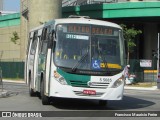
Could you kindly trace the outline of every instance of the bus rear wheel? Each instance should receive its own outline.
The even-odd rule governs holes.
[[[99,105],[102,106],[107,106],[108,102],[107,100],[99,100]]]
[[[45,90],[44,92],[44,81],[42,79],[40,92],[42,103],[44,105],[49,105],[50,104],[49,97],[44,94]]]

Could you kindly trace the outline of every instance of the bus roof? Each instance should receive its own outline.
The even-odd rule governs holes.
[[[65,18],[63,19],[55,19],[55,24],[69,23],[73,23],[86,24],[100,25],[104,26],[108,26],[122,29],[119,25],[111,22],[99,20],[92,19],[80,18]]]
[[[58,19],[52,20],[48,22],[46,22],[46,23],[35,28],[29,31],[32,32],[36,30],[42,29],[44,27],[55,23],[56,24],[63,24],[67,23],[65,24],[69,23],[82,24],[86,24],[99,25],[113,27],[117,28],[122,29],[119,25],[111,22],[99,20],[93,19],[79,18],[65,18],[61,19]]]
[[[43,25],[41,25],[30,30],[30,32],[34,32],[36,30],[42,29],[44,27],[44,23]]]

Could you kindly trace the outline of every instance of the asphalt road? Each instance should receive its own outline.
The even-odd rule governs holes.
[[[160,111],[160,90],[152,90],[148,91],[140,90],[125,90],[124,95],[124,99],[121,101],[110,101],[108,102],[108,106],[100,106],[98,105],[98,101],[92,100],[64,99],[53,99],[53,103],[50,105],[45,105],[45,106],[41,104],[41,100],[37,97],[30,97],[28,91],[28,87],[26,84],[22,83],[4,83],[4,88],[8,91],[9,95],[9,96],[4,98],[0,98],[0,111],[101,111],[105,112],[114,111]],[[68,117],[64,119],[73,119]],[[87,117],[84,119],[88,119],[91,117]],[[97,120],[103,119],[102,117]],[[78,116],[76,119],[80,119]],[[144,120],[142,118],[142,116],[140,120]],[[119,119],[123,118],[124,119],[125,118],[121,117]],[[131,118],[126,118],[129,119],[133,119]],[[113,119],[115,118],[110,118]]]

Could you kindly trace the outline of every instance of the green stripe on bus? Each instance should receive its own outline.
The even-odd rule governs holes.
[[[57,71],[60,75],[64,77],[68,84],[76,87],[87,87],[87,82],[90,81],[91,77],[92,76],[84,75],[80,75],[68,73],[60,69],[57,69]]]

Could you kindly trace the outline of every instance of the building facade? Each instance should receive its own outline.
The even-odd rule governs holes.
[[[72,0],[70,2],[70,3],[64,5],[63,10],[63,17],[67,17],[70,15],[75,15],[90,16],[91,18],[100,19],[102,20],[114,22],[120,24],[125,24],[129,27],[133,27],[142,31],[142,34],[137,37],[135,41],[136,41],[137,45],[134,52],[131,56],[132,59],[152,59],[152,49],[157,50],[158,36],[159,31],[160,33],[160,0],[86,0],[81,3],[73,3],[77,5],[76,6],[71,3]]]
[[[19,39],[17,40],[17,44],[14,44],[11,40],[12,37],[14,37],[13,33],[14,33],[15,31],[20,38],[20,14],[18,13],[14,13],[16,14],[12,14],[0,16],[0,60],[20,60],[21,58],[20,56],[21,52],[20,54],[21,50],[20,47],[21,47],[20,43],[21,39]]]
[[[134,51],[131,55],[130,59],[146,59],[153,60],[152,54],[152,50],[157,50],[158,38],[158,33],[160,33],[160,0],[64,0],[60,3],[60,0],[47,0],[47,2],[44,0],[30,0],[21,0],[21,9],[20,13],[16,13],[7,15],[0,15],[0,61],[25,61],[25,57],[27,48],[28,40],[28,34],[29,30],[43,23],[49,21],[47,20],[56,18],[55,16],[61,17],[59,13],[62,13],[62,17],[65,18],[71,15],[89,16],[90,18],[103,20],[106,21],[114,22],[118,24],[125,24],[129,27],[133,27],[142,31],[142,34],[138,36],[135,40],[137,45]],[[11,40],[15,31],[19,37],[16,44]],[[62,3],[62,7],[58,12],[54,10],[57,9],[57,5]],[[136,68],[139,64],[139,63],[136,65],[130,65]],[[143,70],[140,74],[144,74]],[[19,70],[22,71],[24,70]]]
[[[3,10],[3,14],[0,15],[0,60],[3,61],[25,61],[26,52],[27,48],[28,40],[28,34],[29,30],[42,24],[54,18],[62,17],[61,16],[61,8],[59,8],[57,4],[62,5],[62,2],[59,2],[62,0],[47,0],[49,1],[40,0],[37,3],[37,0],[22,0],[21,3],[21,11],[20,13],[8,14],[4,14],[4,12]],[[19,38],[16,44],[10,39],[14,37],[14,35],[15,31]],[[56,11],[58,10],[59,12]]]

